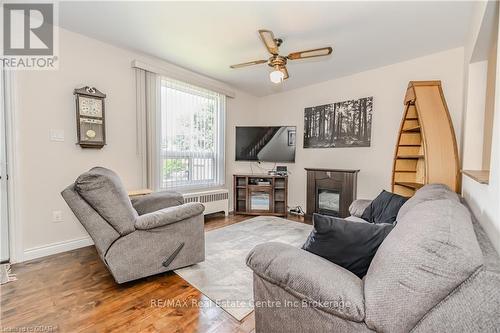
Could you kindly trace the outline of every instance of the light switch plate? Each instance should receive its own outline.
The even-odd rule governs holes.
[[[53,221],[54,223],[58,223],[63,222],[63,220],[62,211],[53,211],[52,213],[53,217]]]
[[[63,142],[65,138],[65,135],[64,130],[60,129],[50,129],[50,141],[61,142]]]

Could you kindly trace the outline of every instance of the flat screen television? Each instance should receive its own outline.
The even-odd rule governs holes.
[[[295,161],[296,137],[296,126],[260,126],[258,127],[236,127],[236,161],[251,161],[274,162],[290,163]]]

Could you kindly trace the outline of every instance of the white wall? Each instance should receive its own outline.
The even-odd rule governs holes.
[[[18,158],[16,179],[17,213],[15,224],[21,228],[16,244],[14,259],[18,261],[90,244],[87,233],[74,216],[59,193],[83,172],[94,166],[99,165],[115,170],[120,176],[127,189],[141,188],[140,161],[136,152],[136,92],[134,71],[131,67],[132,60],[137,59],[161,66],[161,61],[110,45],[60,28],[60,68],[55,71],[21,71],[17,73],[17,103],[16,107],[17,129],[16,149]],[[75,104],[73,90],[86,85],[94,86],[106,94],[106,118],[107,144],[102,150],[82,149],[75,144],[76,138]],[[236,98],[227,101],[229,118],[233,109],[247,111],[252,98],[238,91]],[[49,129],[63,129],[65,134],[65,142],[53,142],[49,140]],[[52,223],[52,211],[62,210],[64,222]]]
[[[478,60],[478,54],[488,55],[488,48],[498,43],[500,34],[498,30],[498,19],[499,7],[498,2],[477,2],[474,14],[474,22],[465,49],[464,64],[466,81],[464,85],[465,89],[464,97],[467,107],[464,113],[464,122],[466,130],[463,134],[462,139],[465,147],[470,146],[478,151],[479,158],[474,165],[482,166],[483,140],[483,132],[478,132],[477,128],[484,116],[485,108],[485,95],[478,96],[476,90],[468,89],[475,78],[474,65],[470,65]],[[493,109],[494,113],[492,129],[489,184],[481,184],[464,175],[462,189],[463,195],[475,216],[479,221],[487,233],[496,249],[500,254],[500,110],[500,70],[498,58],[500,54],[496,53],[496,79]],[[486,84],[486,73],[483,69],[483,85]],[[468,162],[463,168],[473,165]],[[476,107],[482,104],[482,108]]]
[[[478,147],[483,147],[483,133],[485,125],[484,112],[478,112],[485,109],[486,93],[488,68],[488,61],[481,61],[468,65],[468,83],[466,88],[469,96],[466,101],[466,105],[465,109],[472,110],[479,110],[473,115],[469,113],[463,125],[462,137],[467,134],[467,139],[461,140],[463,145],[462,154],[462,169],[467,170],[478,170],[482,169],[483,159],[483,149],[478,149]]]
[[[228,156],[229,169],[233,172],[250,172],[250,162],[234,162],[234,125],[297,125],[297,144],[296,163],[287,165],[291,173],[289,180],[289,206],[301,205],[305,210],[306,186],[305,167],[349,169],[360,169],[358,181],[358,198],[373,198],[383,189],[390,189],[393,155],[403,111],[403,100],[408,82],[412,80],[441,80],[457,136],[461,133],[463,77],[463,48],[458,48],[337,79],[275,95],[264,97],[260,100],[257,110],[248,110],[252,113],[234,115],[228,131],[231,136],[228,143],[231,147]],[[371,147],[361,148],[303,149],[303,126],[304,108],[324,104],[370,96],[374,97],[373,117]],[[262,171],[253,163],[254,172]],[[270,169],[274,165],[266,164],[264,168]],[[290,70],[293,80],[293,66]]]

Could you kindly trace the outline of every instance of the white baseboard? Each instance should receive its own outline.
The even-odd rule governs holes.
[[[41,246],[31,248],[24,250],[23,261],[26,261],[43,257],[84,247],[89,246],[94,244],[91,238],[87,236],[87,237],[80,238],[59,242],[49,244]]]

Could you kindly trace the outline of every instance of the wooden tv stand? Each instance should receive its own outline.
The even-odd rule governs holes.
[[[288,176],[283,176],[260,174],[239,174],[233,175],[234,199],[234,214],[258,215],[287,216]]]

